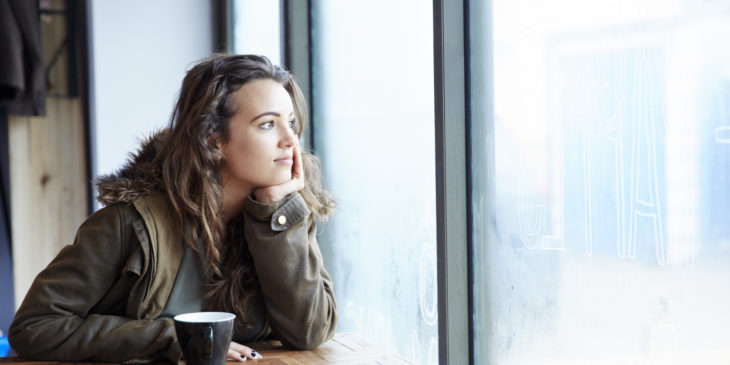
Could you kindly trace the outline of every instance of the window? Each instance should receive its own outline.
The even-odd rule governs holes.
[[[432,9],[429,2],[380,0],[376,1],[312,1],[312,82],[314,146],[322,161],[325,183],[339,199],[339,210],[321,232],[320,242],[330,273],[334,279],[340,320],[337,331],[354,332],[416,363],[423,364],[438,364],[438,318],[436,276],[436,205],[435,201]]]
[[[287,24],[309,24],[282,33],[278,14],[269,34],[290,34],[288,50],[297,49],[297,75],[312,101],[312,145],[322,160],[325,184],[339,197],[339,212],[320,229],[320,244],[336,286],[341,331],[352,331],[419,364],[464,358],[451,345],[463,318],[443,318],[459,305],[446,308],[440,276],[453,285],[453,254],[448,261],[436,253],[471,244],[463,263],[470,281],[469,332],[472,363],[716,363],[730,357],[730,296],[725,289],[730,277],[730,53],[720,40],[730,37],[730,5],[716,0],[625,1],[599,3],[568,0],[546,3],[502,0],[366,1],[311,0],[305,3],[285,2],[288,17],[306,6],[308,14]],[[468,166],[466,211],[471,223],[465,238],[451,225],[445,234],[444,223],[462,203],[448,194],[462,176],[440,164]],[[466,116],[465,139],[450,131]],[[463,139],[468,145],[463,157],[452,148]],[[312,46],[296,48],[295,34]],[[468,42],[465,52],[454,43]]]
[[[495,0],[490,7],[477,1],[471,14],[473,48],[472,71],[475,82],[491,92],[473,99],[473,123],[485,125],[483,132],[472,136],[475,198],[474,211],[485,211],[485,215],[474,215],[474,347],[476,363],[717,363],[730,359],[730,295],[726,290],[730,277],[730,52],[718,42],[730,36],[730,6],[719,1],[652,1],[586,2],[563,0],[549,3]]]
[[[282,25],[281,6],[280,1],[234,0],[233,5],[233,52],[237,54],[255,54],[267,56],[273,64],[283,65],[282,44]]]

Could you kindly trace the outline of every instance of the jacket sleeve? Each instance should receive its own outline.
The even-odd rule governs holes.
[[[245,221],[244,232],[254,263],[269,317],[272,333],[286,345],[299,349],[313,349],[334,336],[337,319],[336,307],[332,281],[324,267],[321,253],[316,240],[316,225],[305,202],[299,193],[294,193],[276,204],[264,205],[248,198],[244,206]]]
[[[83,223],[77,232],[74,244],[64,247],[57,256],[36,278],[17,312],[9,330],[9,343],[19,356],[34,360],[123,362],[147,360],[162,356],[177,363],[181,355],[174,331],[174,325],[171,319],[135,320],[119,315],[96,313],[92,310],[121,276],[132,274],[122,272],[130,251],[125,245],[137,244],[135,239],[129,237],[131,222],[125,222],[119,207],[112,205],[97,212]]]

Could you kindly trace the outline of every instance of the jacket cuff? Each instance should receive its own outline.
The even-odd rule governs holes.
[[[159,352],[155,355],[148,358],[142,359],[133,359],[121,363],[124,365],[140,365],[155,364],[165,360],[170,362],[173,364],[183,365],[185,364],[182,352],[179,344],[176,342],[168,348],[164,350]]]
[[[263,204],[254,200],[249,196],[244,203],[244,209],[255,218],[263,222],[269,221],[272,231],[282,231],[297,223],[303,218],[309,215],[310,211],[306,203],[299,193],[293,193],[275,203],[269,204]]]
[[[183,364],[183,356],[181,348],[177,340],[177,337],[173,319],[171,318],[162,318],[162,320],[171,322],[171,324],[167,329],[172,331],[172,337],[174,340],[166,349],[162,351],[161,356],[174,364]]]
[[[175,344],[171,346],[162,353],[162,357],[174,364],[180,364],[180,365],[184,364],[183,354],[179,345],[176,341]]]

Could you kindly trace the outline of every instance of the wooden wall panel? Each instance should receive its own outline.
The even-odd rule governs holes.
[[[22,301],[35,276],[50,262],[64,245],[72,243],[77,228],[87,216],[86,171],[82,103],[81,98],[68,96],[68,48],[63,46],[67,33],[67,18],[63,13],[44,14],[41,18],[41,29],[44,58],[48,68],[47,114],[41,117],[10,116],[8,125],[9,143],[12,242],[16,309]],[[52,0],[48,2],[49,9],[66,9],[66,0]],[[59,56],[51,68],[51,61],[58,51]]]
[[[65,244],[71,244],[77,228],[87,215],[85,158],[84,153],[83,122],[80,99],[49,98],[47,102],[47,115],[43,117],[27,117],[11,116],[9,122],[11,209],[15,295],[17,308],[38,272],[44,268]]]

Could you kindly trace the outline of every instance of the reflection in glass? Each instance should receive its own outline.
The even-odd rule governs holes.
[[[493,34],[479,35],[492,38],[494,60],[494,155],[474,159],[494,166],[494,223],[474,222],[487,234],[475,237],[475,262],[476,358],[478,363],[722,363],[730,359],[730,293],[725,289],[730,281],[730,90],[730,51],[717,42],[730,36],[730,6],[725,2],[661,1],[588,3],[564,0],[549,3],[493,1]]]
[[[314,146],[322,161],[325,182],[339,199],[339,210],[321,231],[320,242],[328,269],[333,277],[339,313],[338,332],[353,332],[418,364],[434,364],[438,363],[436,261],[436,241],[432,22],[431,4],[426,1],[313,1],[312,22],[313,108]]]

